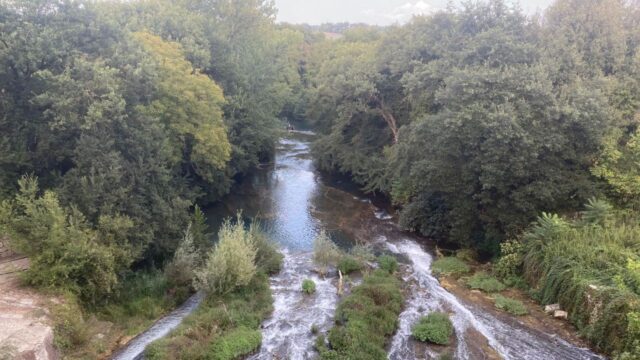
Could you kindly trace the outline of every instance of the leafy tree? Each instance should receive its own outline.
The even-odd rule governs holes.
[[[135,37],[152,56],[158,67],[159,75],[157,96],[144,111],[150,115],[161,119],[171,131],[175,142],[173,160],[176,164],[185,163],[183,167],[192,168],[194,173],[212,184],[217,176],[216,171],[223,169],[230,156],[231,151],[223,121],[223,115],[221,106],[225,103],[221,88],[205,75],[195,72],[191,65],[184,57],[178,44],[163,41],[160,37],[145,33],[134,33]]]
[[[25,279],[29,284],[49,288],[63,289],[78,295],[85,301],[96,302],[113,291],[118,282],[118,275],[129,267],[135,256],[136,249],[127,244],[126,240],[134,225],[127,217],[101,217],[98,228],[92,228],[83,215],[75,208],[63,208],[54,192],[46,191],[40,197],[37,179],[25,177],[19,181],[20,191],[16,196],[10,216],[1,218],[3,228],[8,231],[14,247],[30,258],[31,264],[25,275]]]

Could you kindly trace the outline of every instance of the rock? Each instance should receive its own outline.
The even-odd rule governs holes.
[[[472,290],[471,289],[471,293],[476,294],[481,294],[483,293],[479,290],[474,290],[476,289]]]
[[[551,305],[546,305],[544,309],[545,313],[550,314],[560,310],[561,309],[559,304],[549,304]]]
[[[53,330],[46,305],[48,301],[47,297],[31,289],[22,287],[16,274],[4,274],[0,271],[0,358],[39,360],[56,360],[60,358],[54,346],[53,337]],[[28,267],[28,260],[11,258],[8,262],[0,261],[0,270],[4,267],[8,268],[19,269]]]
[[[565,311],[559,310],[555,310],[553,314],[554,318],[559,319],[564,319],[564,320],[568,319],[568,313]]]

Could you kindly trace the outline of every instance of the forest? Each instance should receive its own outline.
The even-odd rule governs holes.
[[[268,304],[268,276],[280,270],[281,257],[256,227],[225,223],[216,246],[211,243],[201,210],[219,202],[259,166],[273,161],[276,145],[289,123],[318,133],[312,149],[314,163],[322,172],[345,175],[367,193],[384,197],[395,208],[403,230],[428,238],[440,248],[471,251],[477,261],[493,263],[495,275],[505,282],[521,282],[532,288],[531,297],[542,304],[559,303],[570,311],[570,321],[595,350],[621,360],[640,359],[640,2],[629,0],[556,0],[545,12],[531,16],[504,0],[469,1],[403,24],[385,27],[360,24],[291,25],[277,22],[274,2],[263,0],[149,0],[121,1],[61,0],[9,0],[0,2],[0,238],[8,238],[12,248],[31,259],[23,281],[39,289],[61,291],[86,314],[95,313],[114,321],[125,319],[144,307],[120,309],[119,305],[174,288],[149,318],[167,311],[197,290],[246,301],[254,297]],[[270,305],[254,304],[256,313],[250,322],[230,329],[253,338]],[[256,262],[242,269],[221,258],[224,238],[245,242],[245,248],[229,241],[227,253]],[[60,346],[71,354],[83,340],[69,336]],[[217,303],[209,298],[208,316],[218,316]],[[370,283],[396,283],[380,273]],[[323,357],[349,359],[350,355],[330,355],[327,347]],[[142,283],[140,294],[126,290]]]

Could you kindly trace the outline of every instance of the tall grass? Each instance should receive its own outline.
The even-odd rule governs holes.
[[[635,265],[640,259],[640,224],[636,218],[626,213],[607,214],[600,206],[597,214],[585,212],[580,220],[569,221],[557,216],[543,214],[524,236],[524,253],[523,262],[524,276],[534,288],[534,296],[544,304],[560,303],[563,309],[568,310],[570,320],[596,349],[608,354],[616,354],[631,350],[635,340],[640,339],[640,323],[635,323],[640,309],[640,275]]]

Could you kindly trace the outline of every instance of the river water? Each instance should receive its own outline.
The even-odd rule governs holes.
[[[279,359],[301,360],[316,358],[313,346],[316,337],[311,330],[312,326],[322,333],[333,326],[333,315],[339,300],[334,278],[322,279],[313,271],[312,256],[313,239],[324,228],[339,246],[347,248],[358,242],[372,243],[378,252],[394,254],[400,259],[403,278],[409,290],[404,310],[400,316],[398,331],[389,344],[389,359],[436,359],[443,349],[418,344],[410,338],[410,328],[418,318],[434,310],[451,312],[456,335],[454,359],[481,359],[490,358],[543,360],[600,359],[596,354],[573,345],[553,335],[529,328],[517,321],[510,321],[457,298],[442,287],[430,270],[432,258],[422,245],[423,241],[401,232],[386,212],[376,207],[365,197],[335,181],[323,179],[314,168],[309,152],[309,145],[314,136],[310,133],[296,132],[290,134],[279,142],[274,165],[263,169],[247,179],[221,204],[207,212],[212,227],[217,227],[221,218],[234,215],[240,209],[245,217],[258,217],[285,254],[283,271],[270,279],[274,298],[274,313],[262,325],[263,342],[260,351],[250,358],[256,360]],[[302,296],[301,282],[308,277],[316,282],[317,290],[313,296]],[[149,329],[152,334],[166,334],[163,327]],[[116,357],[120,360],[135,359],[136,355],[130,357]],[[142,339],[137,348],[147,346]]]

